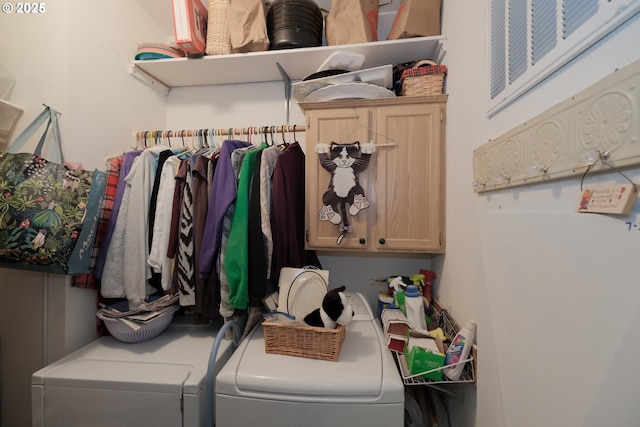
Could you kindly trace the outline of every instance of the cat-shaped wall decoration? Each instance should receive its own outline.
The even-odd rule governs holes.
[[[316,148],[320,162],[324,169],[332,173],[328,189],[323,196],[323,206],[318,214],[320,221],[329,221],[334,224],[340,224],[340,233],[336,243],[340,244],[345,234],[352,231],[348,223],[347,213],[354,216],[361,210],[369,207],[369,202],[365,196],[365,192],[359,182],[358,174],[366,169],[369,163],[371,155],[375,150],[375,145],[371,143],[361,144],[357,141],[349,144],[339,144],[333,141],[330,145],[325,143],[317,143]]]

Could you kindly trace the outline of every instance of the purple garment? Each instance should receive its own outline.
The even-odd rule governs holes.
[[[273,245],[271,272],[271,278],[278,282],[280,273],[282,267],[300,267],[312,265],[322,268],[314,250],[305,250],[305,156],[298,142],[289,145],[279,156],[274,169],[273,178],[271,214],[271,221]]]
[[[125,179],[131,168],[134,160],[144,151],[142,150],[137,150],[133,151],[125,152],[123,163],[121,168],[116,191],[112,213],[107,228],[98,258],[94,267],[94,276],[99,279],[101,279],[108,250],[115,227],[126,184]]]
[[[221,148],[211,187],[207,216],[203,237],[203,241],[200,256],[199,269],[200,277],[204,278],[208,278],[211,274],[216,272],[214,269],[219,252],[222,234],[222,223],[225,215],[229,207],[235,200],[237,193],[237,187],[234,173],[231,161],[231,154],[235,149],[251,146],[251,143],[245,141],[229,140],[225,140]]]

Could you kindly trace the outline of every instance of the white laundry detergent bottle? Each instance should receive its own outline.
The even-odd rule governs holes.
[[[444,369],[443,372],[447,378],[454,381],[459,379],[466,363],[457,363],[457,362],[466,360],[469,356],[474,339],[476,321],[470,320],[456,335],[448,348],[445,356],[444,365],[454,365]]]
[[[408,285],[405,292],[406,316],[413,330],[426,332],[427,330],[423,297],[418,287],[414,285]]]

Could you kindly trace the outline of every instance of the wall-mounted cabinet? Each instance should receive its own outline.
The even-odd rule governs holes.
[[[444,228],[444,150],[447,95],[430,97],[401,97],[385,99],[337,101],[299,104],[306,116],[306,221],[307,245],[310,249],[325,250],[354,250],[372,252],[443,253],[445,247]],[[331,176],[320,164],[315,148],[318,143],[332,143],[373,142],[376,148],[368,166],[358,177],[371,206],[347,218],[352,229],[338,245],[339,226],[328,221],[320,220],[319,213],[323,207],[323,194],[327,191]]]
[[[141,72],[168,87],[249,83],[257,82],[278,81],[283,79],[275,63],[281,65],[291,80],[301,80],[315,72],[332,53],[340,51],[363,54],[366,58],[363,68],[369,68],[389,64],[393,65],[419,59],[431,59],[440,63],[446,52],[446,39],[443,35],[336,46],[326,46],[213,56],[206,56],[202,58],[183,58],[152,60],[135,60],[131,62],[132,71]]]

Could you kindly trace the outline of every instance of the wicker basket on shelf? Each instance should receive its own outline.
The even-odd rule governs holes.
[[[292,323],[294,324],[265,321],[262,323],[264,333],[265,353],[287,355],[315,359],[333,361],[338,360],[342,344],[346,334],[344,325],[340,325],[335,329],[330,329],[318,327],[314,327],[304,324]]]
[[[437,64],[429,60],[418,61],[412,68],[403,71],[401,78],[401,96],[431,96],[443,94],[443,87],[444,81],[447,71],[446,66]]]
[[[231,46],[230,31],[228,22],[229,8],[229,0],[208,0],[208,20],[206,44],[206,55],[223,55],[231,53]]]

